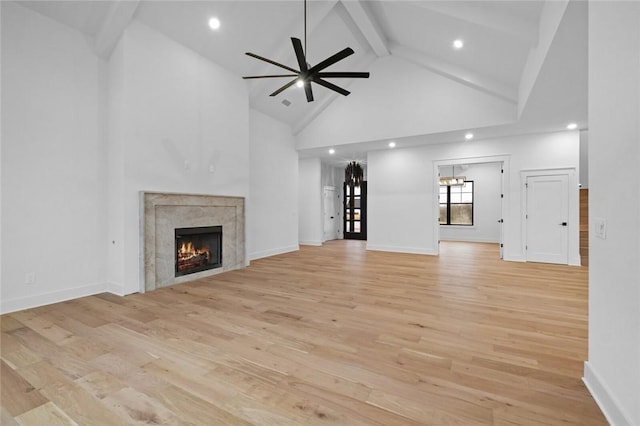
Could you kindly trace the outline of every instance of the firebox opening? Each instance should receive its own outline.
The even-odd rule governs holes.
[[[175,275],[176,277],[203,271],[220,267],[222,266],[222,226],[211,226],[208,227],[179,228],[175,229]]]

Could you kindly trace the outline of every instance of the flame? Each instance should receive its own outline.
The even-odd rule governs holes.
[[[178,265],[179,269],[184,269],[192,267],[191,259],[197,259],[193,262],[202,262],[202,259],[198,260],[198,257],[202,258],[204,256],[207,262],[211,260],[211,255],[208,247],[196,249],[192,242],[182,242],[182,243],[178,251]]]
[[[185,246],[185,243],[183,242],[179,251],[179,254],[183,256],[188,255],[193,255],[197,254],[196,251],[193,246],[192,242],[188,242]]]

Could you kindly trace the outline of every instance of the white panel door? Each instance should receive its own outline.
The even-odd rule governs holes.
[[[569,198],[568,175],[548,175],[544,176],[527,176],[526,182],[526,261],[564,264],[568,264],[568,210]]]
[[[325,187],[323,195],[324,197],[324,230],[323,241],[338,239],[338,225],[336,191],[334,187]]]

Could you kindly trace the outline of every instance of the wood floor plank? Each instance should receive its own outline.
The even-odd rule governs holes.
[[[496,244],[442,242],[440,257],[368,251],[362,241],[329,241],[321,247],[303,246],[299,251],[253,261],[250,267],[150,292],[123,297],[103,294],[0,316],[2,339],[0,343],[2,424],[76,424],[375,425],[606,425],[605,419],[580,379],[587,354],[588,322],[588,268],[500,261]]]
[[[19,426],[19,424],[15,419],[8,411],[5,407],[0,405],[0,424],[4,426]]]
[[[66,413],[52,402],[47,402],[47,403],[26,412],[16,418],[20,425],[36,425],[59,426],[77,426],[78,424],[72,419],[68,417]]]
[[[0,360],[0,376],[2,382],[0,388],[0,403],[9,413],[15,417],[46,403],[47,399],[36,389],[28,382],[24,379],[6,363]]]

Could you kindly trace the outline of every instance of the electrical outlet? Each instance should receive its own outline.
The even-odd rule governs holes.
[[[601,218],[595,218],[593,219],[594,227],[594,235],[599,238],[604,239],[606,239],[606,220]]]
[[[25,274],[25,284],[30,285],[32,285],[36,283],[36,276],[35,272],[30,272]]]

